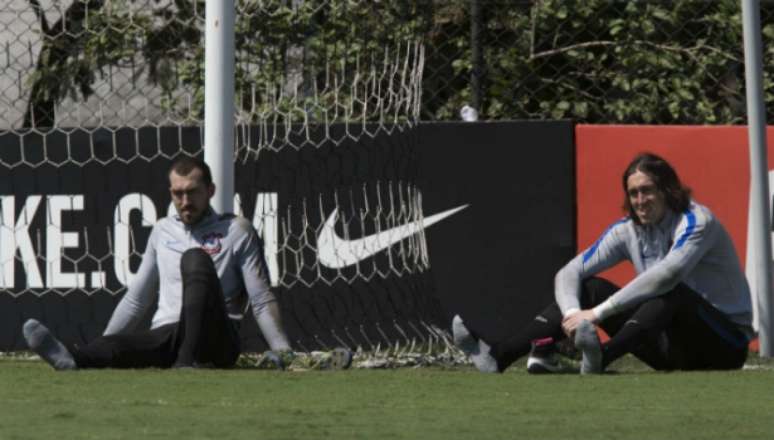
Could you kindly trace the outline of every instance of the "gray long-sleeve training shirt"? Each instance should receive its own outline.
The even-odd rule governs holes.
[[[638,225],[628,217],[611,225],[593,245],[578,255],[559,271],[555,278],[555,297],[564,317],[580,309],[579,299],[582,281],[624,260],[631,260],[638,275],[608,299],[593,309],[596,316],[600,320],[637,305],[650,298],[666,293],[682,282],[695,291],[734,322],[750,338],[753,334],[750,290],[729,234],[707,208],[693,201],[686,211],[679,214],[667,209],[664,218],[656,225]]]
[[[155,303],[159,305],[153,317],[151,329],[179,321],[182,304],[182,283],[180,269],[180,259],[186,250],[197,247],[201,248],[211,256],[222,286],[227,312],[232,319],[241,319],[246,311],[248,302],[259,325],[267,321],[267,305],[276,300],[270,289],[268,272],[262,254],[262,249],[256,232],[246,219],[228,214],[220,215],[210,209],[203,219],[193,226],[186,225],[176,216],[163,218],[154,225],[138,271],[130,284],[126,293],[114,311],[104,334],[111,335],[135,330],[145,311]],[[280,345],[286,345],[284,335],[280,335]]]

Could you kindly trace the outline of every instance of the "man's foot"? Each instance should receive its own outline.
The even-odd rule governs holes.
[[[75,370],[77,366],[71,354],[68,350],[61,342],[57,340],[45,326],[35,319],[28,319],[23,326],[23,335],[30,349],[36,353],[53,367],[57,370]]]
[[[465,353],[469,355],[478,349],[478,341],[470,332],[464,324],[460,316],[455,314],[452,321],[452,331],[454,344]]]
[[[548,337],[543,339],[532,341],[532,347],[527,362],[527,370],[529,374],[558,374],[574,372],[577,373],[577,368],[574,368],[566,362],[562,362],[555,343],[553,338]]]
[[[557,358],[558,355],[555,353],[548,356],[529,356],[527,362],[527,372],[530,374],[554,374],[563,372],[562,367]]]
[[[600,374],[603,372],[602,363],[602,352],[600,340],[595,327],[591,322],[584,319],[577,328],[575,334],[575,346],[582,351],[581,374]]]
[[[471,358],[472,361],[479,371],[486,373],[495,373],[500,372],[496,360],[490,353],[490,346],[482,340],[475,337],[464,324],[460,316],[455,314],[452,323],[452,330],[455,345]]]

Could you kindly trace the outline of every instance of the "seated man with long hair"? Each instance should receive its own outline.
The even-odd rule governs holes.
[[[661,157],[644,152],[633,159],[623,174],[624,206],[627,216],[610,226],[595,243],[564,266],[555,277],[555,301],[515,336],[503,342],[488,344],[467,327],[458,314],[452,322],[455,343],[470,356],[478,369],[484,372],[501,372],[519,358],[530,353],[526,367],[530,373],[558,372],[557,342],[569,337],[582,352],[581,374],[601,373],[615,360],[629,352],[656,370],[739,369],[746,360],[748,343],[753,336],[751,299],[749,288],[729,234],[709,210],[691,199],[689,189],[682,185],[673,167]],[[624,260],[630,260],[638,273],[634,279],[621,288],[595,275]],[[596,326],[602,327],[611,337],[609,341],[601,344]]]

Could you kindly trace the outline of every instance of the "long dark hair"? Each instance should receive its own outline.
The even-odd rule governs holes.
[[[664,194],[666,203],[669,208],[675,212],[680,213],[686,210],[690,203],[691,190],[680,182],[679,178],[673,167],[663,158],[652,153],[645,152],[637,155],[625,170],[622,181],[624,193],[624,198],[623,209],[635,223],[639,223],[639,219],[635,214],[629,200],[627,183],[630,176],[638,171],[642,172],[649,176],[655,184],[658,190]]]

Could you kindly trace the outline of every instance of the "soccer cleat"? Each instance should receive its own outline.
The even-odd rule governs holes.
[[[353,358],[353,354],[351,350],[344,348],[337,348],[332,350],[330,354],[330,361],[327,369],[336,370],[342,370],[347,369],[351,366]]]
[[[23,326],[23,335],[30,349],[36,353],[53,367],[57,370],[75,370],[77,366],[71,354],[65,346],[53,336],[49,330],[45,326],[35,319],[28,319]]]
[[[527,370],[529,374],[565,374],[578,372],[578,367],[560,354],[556,343],[553,338],[549,337],[532,341],[532,347],[527,362]]]
[[[271,365],[276,369],[281,370],[285,370],[286,366],[285,362],[283,358],[280,353],[275,351],[269,350],[264,352],[264,356],[262,364],[267,363]]]
[[[471,358],[472,361],[479,371],[486,373],[495,373],[500,372],[496,360],[490,353],[490,346],[482,340],[475,337],[464,324],[460,316],[455,314],[452,323],[452,330],[455,345]]]
[[[602,352],[600,340],[595,327],[591,322],[583,320],[577,328],[575,334],[575,346],[582,351],[581,374],[602,374]]]
[[[549,337],[532,341],[531,346],[531,350],[527,362],[527,371],[531,374],[546,374],[562,372],[563,367],[559,361],[555,345],[553,338]]]
[[[527,370],[529,374],[545,374],[560,373],[564,372],[562,366],[559,362],[556,353],[548,356],[529,356],[527,362]]]

